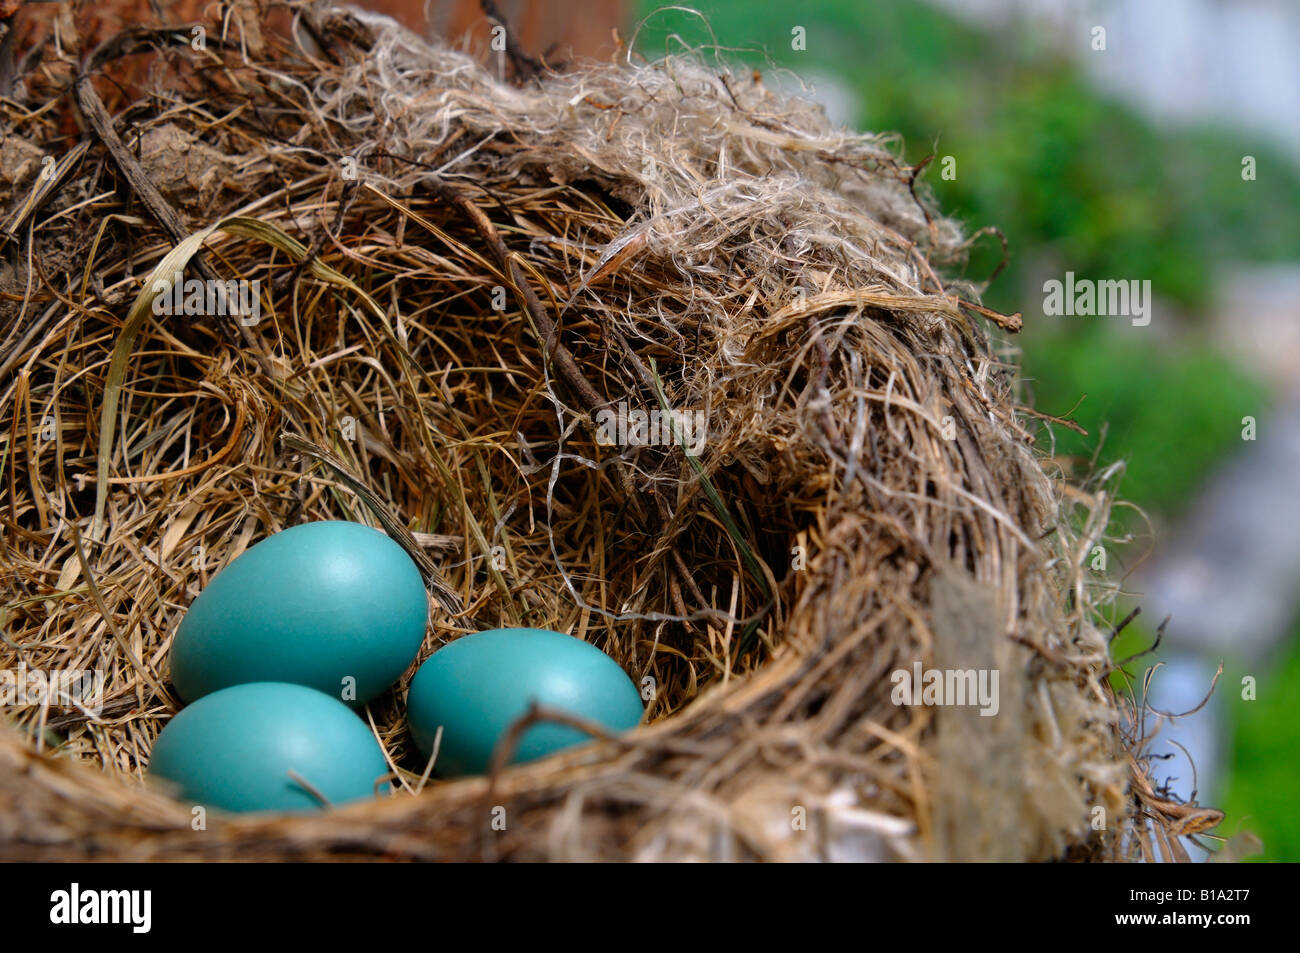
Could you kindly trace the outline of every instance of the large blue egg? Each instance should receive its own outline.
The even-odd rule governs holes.
[[[323,806],[293,775],[297,775],[333,805],[375,796],[377,782],[389,772],[385,756],[366,723],[351,709],[339,701],[313,689],[294,684],[261,682],[234,686],[210,694],[179,712],[166,726],[153,745],[148,775],[173,783],[175,795],[184,801],[233,812],[260,811],[303,811]]]
[[[434,770],[442,777],[486,773],[497,742],[533,702],[593,721],[615,734],[636,727],[642,715],[642,703],[635,685],[618,664],[591,644],[554,631],[534,629],[501,629],[469,634],[438,650],[422,665],[412,680],[408,696],[408,719],[413,738],[427,759],[431,754],[437,727],[444,729]],[[587,734],[567,725],[544,722],[529,727],[521,736],[512,763],[530,761],[591,740]]]
[[[405,551],[385,534],[356,522],[324,521],[291,527],[254,545],[218,574],[198,596],[180,624],[170,653],[173,684],[182,698],[191,702],[220,689],[249,682],[276,681],[307,685],[352,705],[365,704],[392,684],[416,658],[426,630],[429,603],[419,571]]]

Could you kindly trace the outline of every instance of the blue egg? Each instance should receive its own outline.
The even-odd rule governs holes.
[[[408,696],[408,720],[413,738],[426,757],[431,754],[437,728],[443,729],[435,771],[443,777],[487,772],[495,746],[513,722],[526,713],[532,701],[595,722],[614,734],[637,726],[644,710],[636,686],[618,664],[591,644],[554,631],[534,629],[501,629],[469,634],[438,650],[422,665],[412,680]],[[591,740],[590,736],[570,726],[543,722],[529,727],[521,736],[512,763],[530,761]]]
[[[312,810],[323,806],[295,775],[334,805],[374,797],[378,781],[390,772],[384,754],[367,724],[351,709],[333,697],[296,684],[261,682],[235,686],[208,694],[173,717],[155,741],[149,764],[148,776],[173,783],[175,796],[184,801],[232,812]]]
[[[389,687],[415,659],[425,635],[429,603],[420,573],[408,554],[384,533],[354,522],[322,521],[291,527],[254,545],[218,574],[194,601],[177,630],[171,652],[172,681],[179,695],[189,703],[225,687],[249,682],[278,681],[307,685],[352,705],[362,705]]]

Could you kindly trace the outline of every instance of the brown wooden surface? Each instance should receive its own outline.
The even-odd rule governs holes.
[[[625,30],[630,10],[625,0],[496,0],[496,7],[508,23],[521,50],[555,64],[574,57],[608,58],[616,49],[612,30]],[[19,46],[48,31],[55,18],[62,18],[65,25],[75,25],[84,42],[95,42],[124,25],[161,25],[205,20],[216,13],[214,0],[161,0],[156,4],[166,19],[161,22],[149,0],[102,0],[68,3],[22,3],[17,0],[0,0],[0,18],[12,7],[19,9],[14,20],[18,30]],[[476,0],[404,0],[362,0],[355,5],[389,15],[417,33],[428,35],[432,32],[471,44],[472,50],[487,50],[491,26]]]

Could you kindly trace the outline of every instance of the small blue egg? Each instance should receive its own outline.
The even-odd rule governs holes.
[[[208,694],[173,717],[155,741],[149,764],[149,776],[173,783],[178,799],[232,812],[312,810],[323,806],[291,773],[298,775],[333,806],[375,796],[377,782],[390,772],[384,754],[366,723],[350,708],[328,695],[297,684],[261,682],[238,685]]]
[[[500,629],[469,634],[436,651],[413,677],[408,695],[408,722],[414,739],[426,758],[430,756],[438,726],[444,729],[434,770],[443,777],[486,773],[496,744],[513,722],[526,713],[532,701],[595,722],[615,734],[637,726],[644,710],[635,684],[615,661],[590,644],[555,631],[532,629]],[[531,761],[592,739],[572,726],[544,722],[529,727],[521,736],[511,763]]]
[[[178,628],[171,651],[172,682],[180,696],[190,703],[213,691],[247,682],[278,681],[306,685],[353,705],[361,705],[377,696],[399,678],[417,655],[426,630],[429,603],[420,573],[408,554],[387,535],[357,522],[323,521],[294,526],[255,544],[221,571],[196,598]]]

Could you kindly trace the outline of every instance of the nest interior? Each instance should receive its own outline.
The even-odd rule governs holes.
[[[1017,320],[981,310],[975,288],[956,279],[968,239],[933,210],[890,138],[833,129],[816,106],[771,91],[760,75],[689,55],[648,63],[632,55],[554,73],[512,51],[502,79],[465,52],[420,39],[380,17],[325,6],[237,4],[196,49],[190,29],[128,29],[92,49],[52,43],[30,61],[3,102],[0,407],[4,632],[0,668],[106,671],[104,710],[14,709],[0,733],[0,854],[10,858],[791,859],[1122,859],[1144,848],[1129,781],[1135,766],[1110,689],[1101,610],[1110,589],[1083,565],[1106,526],[1105,497],[1065,487],[1036,445],[999,329]],[[299,817],[195,817],[144,780],[151,744],[178,704],[166,684],[169,640],[186,607],[220,568],[267,534],[312,519],[358,519],[389,530],[418,560],[436,598],[422,658],[464,632],[510,624],[559,629],[599,645],[651,694],[645,728],[486,779],[428,779],[401,717],[406,679],[365,711],[392,762],[398,793],[382,801]],[[918,666],[999,671],[999,713],[895,703],[892,673]],[[156,315],[151,288],[179,268],[189,279],[256,282],[255,309],[202,315]],[[599,422],[624,411],[699,414],[701,439],[603,439]]]

